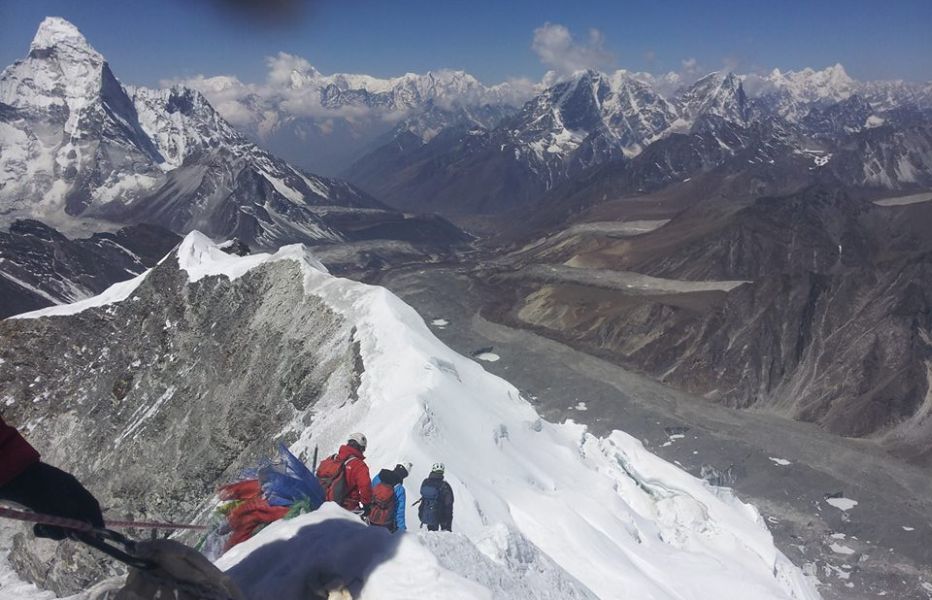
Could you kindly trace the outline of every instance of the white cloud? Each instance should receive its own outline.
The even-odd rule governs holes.
[[[433,71],[431,79],[413,80],[408,76],[391,79],[380,79],[364,75],[333,74],[324,76],[306,58],[282,52],[266,58],[266,78],[262,84],[247,84],[229,75],[211,76],[199,75],[185,79],[161,81],[162,86],[181,84],[201,91],[224,118],[236,127],[266,138],[288,120],[304,118],[323,121],[318,129],[325,135],[334,130],[333,118],[360,125],[372,120],[393,124],[407,116],[406,100],[413,88],[443,108],[451,109],[457,106],[471,106],[486,103],[520,105],[540,90],[539,85],[527,79],[512,79],[490,87],[484,86],[472,77],[461,72],[444,69]],[[372,93],[404,88],[405,93],[396,98],[400,104],[371,107],[363,103],[353,103],[352,93],[348,102],[326,105],[323,91],[332,85],[345,90],[368,90]]]
[[[326,119],[318,123],[318,128],[323,135],[328,136],[332,134],[334,129],[334,119]]]
[[[568,75],[580,70],[589,69],[602,69],[610,67],[614,61],[613,55],[604,48],[604,36],[598,29],[590,29],[587,42],[581,44],[575,40],[567,27],[559,24],[547,23],[535,30],[531,47],[542,63],[560,75]]]
[[[724,70],[730,72],[735,72],[740,66],[742,61],[738,57],[729,55],[722,58],[722,65]]]
[[[508,104],[514,106],[519,106],[530,99],[535,95],[541,92],[543,88],[540,82],[536,82],[528,78],[510,78],[504,82],[489,87],[484,102]]]
[[[320,76],[319,71],[304,58],[279,51],[277,55],[265,58],[268,69],[267,78],[267,85],[272,88],[302,87],[309,80]]]
[[[160,85],[164,87],[180,85],[198,90],[206,97],[211,104],[228,122],[237,127],[246,127],[255,126],[256,116],[249,108],[246,103],[250,97],[255,96],[258,90],[254,85],[244,83],[234,76],[220,76],[206,77],[201,74],[187,79],[161,80]]]

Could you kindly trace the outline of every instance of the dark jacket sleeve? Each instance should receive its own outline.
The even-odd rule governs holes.
[[[452,531],[453,510],[454,497],[452,488],[448,482],[444,481],[441,490],[441,524],[440,522],[441,529],[448,531]]]
[[[4,485],[21,473],[28,467],[39,461],[39,453],[29,445],[16,429],[6,424],[0,416],[0,486]]]

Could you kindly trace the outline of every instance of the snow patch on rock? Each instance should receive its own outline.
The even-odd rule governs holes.
[[[835,498],[826,498],[825,501],[832,506],[839,509],[843,511],[848,511],[855,507],[858,503],[858,501],[851,499],[843,497],[839,497]]]

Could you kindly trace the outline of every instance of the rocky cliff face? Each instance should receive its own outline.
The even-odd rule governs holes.
[[[37,221],[24,220],[14,222],[7,233],[0,232],[0,318],[56,304],[70,303],[98,294],[114,283],[128,279],[152,267],[167,254],[182,239],[170,231],[154,226],[140,225],[123,228],[114,233],[99,233],[87,238],[71,240],[52,228]]]
[[[0,377],[4,417],[18,424],[48,462],[67,466],[94,491],[112,519],[127,514],[168,519],[190,519],[201,513],[217,482],[234,478],[239,470],[270,454],[278,441],[291,442],[310,421],[314,406],[323,399],[336,403],[352,402],[361,368],[350,325],[313,297],[305,297],[297,264],[285,261],[258,268],[240,278],[208,277],[191,284],[173,256],[149,274],[128,300],[71,316],[36,319],[10,319],[0,322]],[[60,591],[75,591],[87,583],[65,577],[78,559],[64,559],[58,570],[47,577],[61,581]]]
[[[523,270],[509,278],[526,279],[510,318],[638,368],[675,385],[738,408],[754,407],[817,423],[835,434],[873,438],[902,457],[926,465],[932,457],[927,418],[932,360],[932,290],[929,286],[932,248],[925,232],[932,218],[932,203],[882,207],[830,188],[816,187],[789,196],[762,199],[713,217],[699,208],[688,210],[653,231],[622,239],[582,243],[567,235],[534,252],[537,260],[562,261],[573,268]],[[660,278],[646,286],[629,276],[620,284],[610,283],[628,270]]]

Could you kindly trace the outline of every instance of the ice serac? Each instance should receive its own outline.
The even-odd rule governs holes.
[[[380,532],[347,530],[341,546],[327,546],[339,556],[370,557],[360,561],[292,562],[300,549],[317,546],[340,523],[311,517],[270,527],[223,563],[247,588],[266,573],[270,555],[288,577],[262,580],[277,589],[319,576],[318,568],[357,582],[362,597],[411,597],[399,578],[413,557],[435,557],[426,562],[440,590],[465,578],[462,597],[512,597],[516,593],[565,598],[705,598],[816,599],[815,587],[776,549],[759,513],[724,489],[712,487],[646,451],[640,442],[620,431],[599,439],[575,423],[552,424],[543,420],[515,387],[440,343],[415,311],[385,289],[331,276],[298,244],[274,253],[235,258],[197,232],[188,235],[176,252],[144,276],[81,307],[57,307],[0,323],[0,376],[5,380],[4,417],[21,424],[48,458],[75,469],[110,507],[131,507],[152,516],[204,514],[215,486],[282,439],[298,454],[334,448],[356,429],[369,437],[368,463],[375,468],[409,460],[414,465],[408,487],[416,487],[433,462],[443,461],[456,496],[455,534],[408,534],[393,542],[373,540]],[[370,556],[375,543],[397,543],[397,550]],[[50,348],[40,357],[27,350],[37,339]]]

